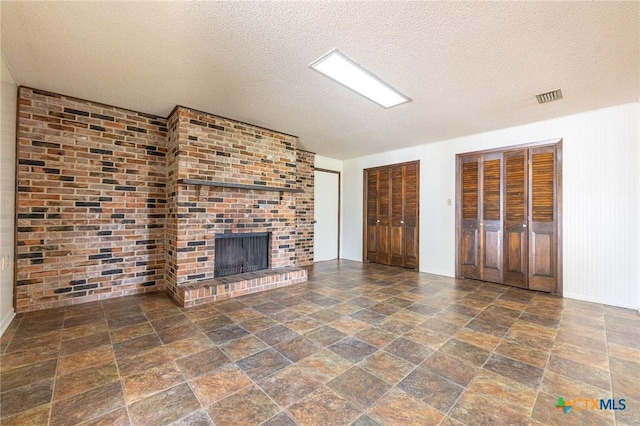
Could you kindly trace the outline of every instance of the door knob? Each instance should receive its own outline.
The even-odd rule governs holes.
[[[527,227],[527,224],[523,224],[522,227],[525,228]]]
[[[404,224],[404,221],[400,221],[401,224]]]
[[[379,220],[375,221],[378,223],[381,221]]]

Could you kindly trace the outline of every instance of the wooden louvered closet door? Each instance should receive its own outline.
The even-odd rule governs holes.
[[[389,171],[385,169],[378,169],[366,174],[366,227],[365,235],[366,257],[371,262],[389,264]]]
[[[470,155],[461,158],[460,173],[461,194],[460,198],[461,210],[461,225],[459,229],[458,257],[459,263],[459,275],[469,278],[481,279],[480,272],[480,264],[479,217],[480,213],[479,204],[480,185],[479,172],[479,156]]]
[[[528,150],[507,151],[504,155],[504,178],[505,182],[504,211],[504,283],[523,288],[527,288],[528,275],[528,231],[527,227],[528,207],[528,188],[526,184],[528,172]]]
[[[559,206],[558,163],[560,144],[546,145],[501,151],[497,150],[458,155],[457,200],[457,276],[511,285],[519,287],[549,292],[558,292],[559,272],[558,246],[559,224]]]
[[[531,195],[529,207],[530,224],[529,239],[529,289],[550,292],[555,291],[557,278],[557,188],[556,146],[536,148],[530,149],[530,172],[529,191]]]
[[[374,168],[365,170],[365,234],[364,238],[365,250],[365,261],[417,269],[419,256],[418,223],[419,209],[418,194],[419,170],[419,162],[411,162]]]
[[[482,271],[482,280],[502,283],[503,256],[502,249],[502,190],[501,186],[502,178],[502,154],[490,154],[483,157],[481,165],[481,174],[482,178],[480,214],[481,219],[480,226],[481,231],[480,248]]]

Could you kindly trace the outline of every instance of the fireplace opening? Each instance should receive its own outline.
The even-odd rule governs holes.
[[[214,277],[220,277],[267,269],[269,264],[269,248],[270,234],[267,232],[263,233],[235,234],[216,234],[215,242]]]

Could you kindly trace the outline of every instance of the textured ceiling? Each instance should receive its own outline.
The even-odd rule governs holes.
[[[640,100],[640,2],[624,2],[318,2],[2,2],[2,53],[19,84],[164,116],[179,104],[299,136],[302,147],[326,156],[344,159]],[[306,65],[335,47],[414,99],[409,103],[386,110],[313,71]],[[538,106],[534,94],[562,88],[564,99]]]

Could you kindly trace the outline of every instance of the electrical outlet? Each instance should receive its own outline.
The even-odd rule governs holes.
[[[8,268],[9,264],[9,255],[5,255],[3,256],[2,257],[2,271],[3,271]]]
[[[447,204],[448,206],[452,206],[452,199],[447,199]]]

